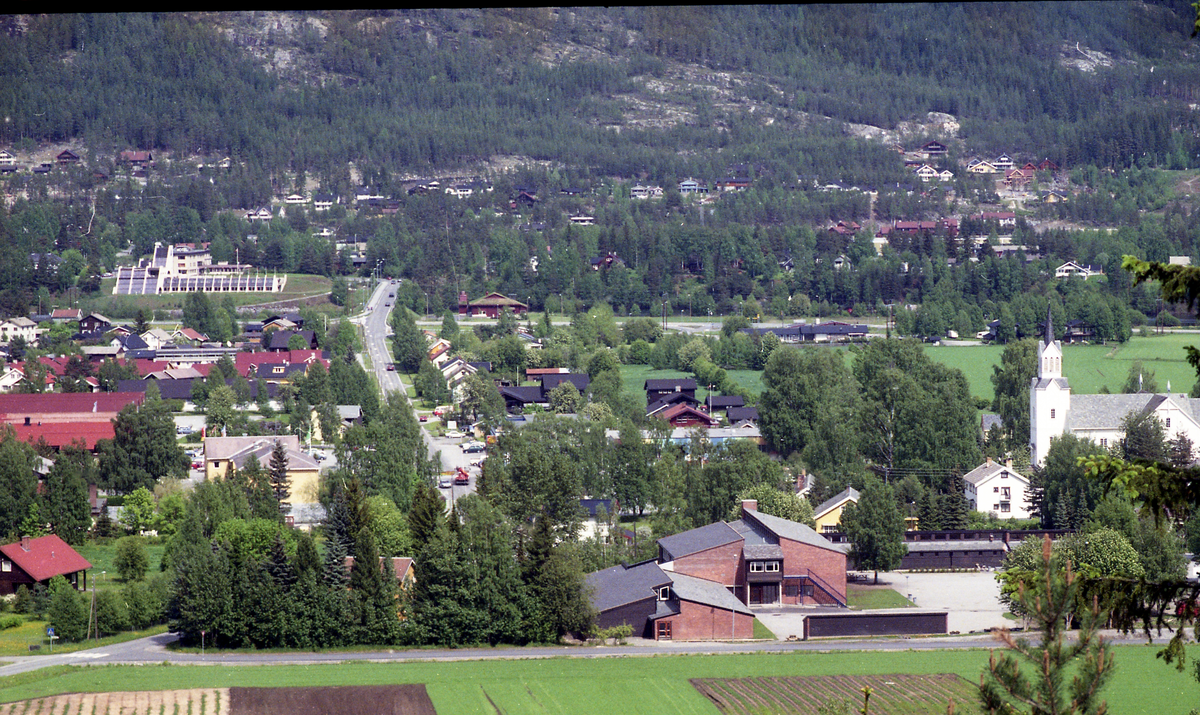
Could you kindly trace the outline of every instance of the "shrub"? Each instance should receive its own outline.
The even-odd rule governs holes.
[[[17,627],[21,625],[25,622],[25,619],[17,615],[6,615],[0,618],[0,630],[5,630]]]
[[[88,610],[81,601],[78,591],[60,575],[51,580],[51,595],[48,613],[50,625],[55,629],[55,633],[60,639],[70,642],[83,640],[87,636],[88,624]]]
[[[128,630],[130,626],[129,612],[125,602],[121,595],[112,591],[104,591],[96,593],[96,629],[101,636],[112,635],[121,631]]]
[[[123,581],[139,581],[143,579],[148,568],[148,559],[143,540],[139,537],[130,536],[121,538],[117,543],[116,554],[114,560],[114,565]]]

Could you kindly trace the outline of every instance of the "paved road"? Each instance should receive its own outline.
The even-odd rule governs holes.
[[[338,663],[359,661],[376,662],[490,660],[501,659],[528,659],[566,657],[589,658],[670,655],[734,654],[760,652],[905,651],[912,650],[980,649],[996,647],[997,640],[991,635],[909,638],[816,640],[812,641],[699,642],[658,642],[633,639],[625,646],[553,646],[514,648],[385,650],[368,652],[214,653],[175,652],[165,647],[176,638],[169,633],[119,644],[69,654],[5,657],[10,664],[0,667],[0,677],[61,665],[156,664],[166,662],[182,665],[193,664],[239,666]],[[1145,637],[1105,633],[1115,643],[1145,644]]]

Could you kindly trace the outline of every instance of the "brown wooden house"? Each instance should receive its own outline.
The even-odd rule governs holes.
[[[31,589],[37,584],[47,585],[54,576],[64,576],[75,588],[86,588],[86,570],[93,566],[55,534],[36,538],[24,538],[18,542],[0,546],[0,595],[13,594],[22,584]]]

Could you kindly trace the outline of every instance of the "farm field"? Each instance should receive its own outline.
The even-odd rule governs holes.
[[[917,675],[890,674],[863,676],[818,676],[722,679],[693,679],[692,684],[714,703],[723,715],[758,715],[762,713],[794,713],[798,715],[817,715],[834,703],[847,703],[849,712],[862,706],[865,689],[871,689],[869,707],[875,711],[899,715],[937,715],[946,711],[948,702],[955,703],[955,712],[968,713],[980,712],[976,703],[978,688],[970,682],[953,674]]]
[[[153,665],[72,668],[25,674],[0,681],[0,703],[72,692],[175,690],[256,686],[289,687],[423,683],[439,715],[491,713],[550,713],[602,715],[626,715],[631,712],[675,713],[715,715],[719,710],[690,684],[689,678],[793,677],[823,675],[856,676],[900,673],[917,674],[953,673],[974,684],[988,659],[988,649],[970,650],[875,652],[809,652],[707,656],[679,656],[438,662],[364,663],[253,667]],[[1187,674],[1180,674],[1154,657],[1161,646],[1129,645],[1115,647],[1116,671],[1104,693],[1110,712],[1123,714],[1184,715],[1195,705],[1200,688]]]

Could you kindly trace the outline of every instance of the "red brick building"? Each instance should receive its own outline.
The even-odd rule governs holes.
[[[587,579],[601,629],[625,623],[633,627],[635,635],[653,639],[698,640],[749,638],[753,634],[753,606],[822,605],[846,605],[846,546],[834,544],[804,525],[758,512],[754,500],[743,502],[742,518],[732,523],[719,522],[658,540],[659,559],[629,566],[622,565],[590,574]]]

